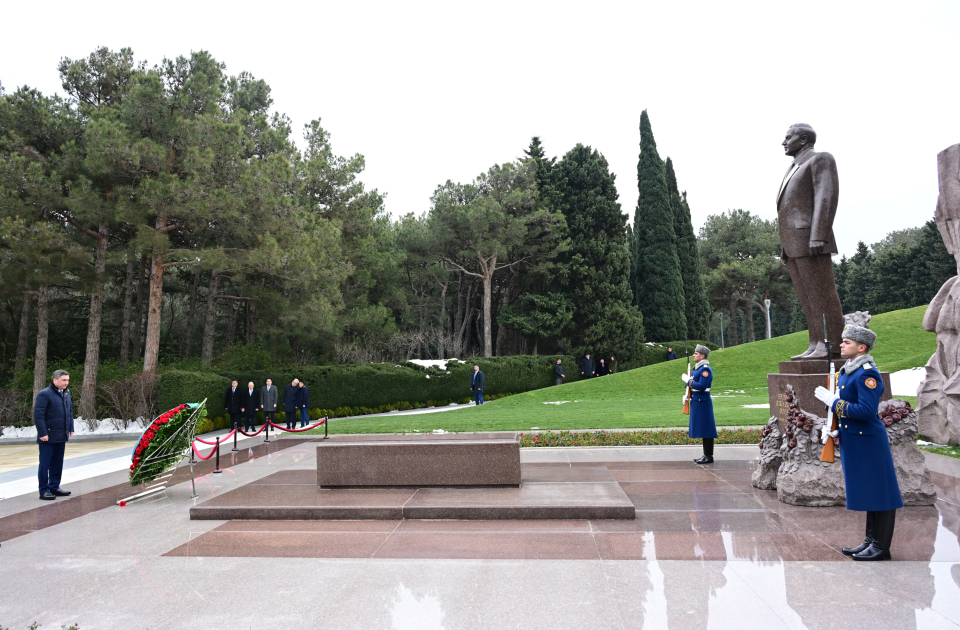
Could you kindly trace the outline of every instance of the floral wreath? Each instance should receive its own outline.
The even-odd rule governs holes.
[[[160,415],[145,429],[132,453],[130,471],[130,485],[137,485],[154,480],[170,468],[174,467],[190,446],[195,422],[206,415],[205,406],[195,403],[180,405]]]

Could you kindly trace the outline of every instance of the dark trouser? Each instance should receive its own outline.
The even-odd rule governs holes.
[[[264,411],[264,417],[265,423],[269,422],[270,423],[274,423],[274,419],[275,411]]]
[[[811,290],[811,287],[835,287],[835,279],[831,254],[820,255],[786,259],[786,265],[800,301],[807,322],[810,345],[814,346],[826,337],[823,328],[823,316],[826,315],[829,339],[833,344],[834,353],[838,350],[844,324],[843,313],[837,292],[833,290]]]
[[[703,438],[703,451],[704,455],[709,457],[713,457],[714,449],[714,438]]]
[[[563,378],[561,377],[556,377],[555,380],[555,385],[561,385],[563,382]]]
[[[54,443],[46,442],[41,442],[39,445],[39,463],[38,472],[39,490],[40,494],[59,489],[62,473],[65,448],[66,442],[60,442]]]
[[[868,511],[866,525],[866,538],[872,541],[874,546],[885,551],[889,551],[891,545],[895,524],[896,510],[887,510],[885,511]]]
[[[307,408],[302,408],[300,411],[300,428],[308,426],[309,422],[309,413]]]
[[[247,411],[249,412],[244,412],[243,417],[244,431],[251,431],[256,429],[256,411]]]
[[[482,391],[478,390],[474,391],[475,404],[478,405],[482,405],[484,401],[483,400],[483,395]]]
[[[240,414],[238,413],[231,412],[229,413],[231,424],[231,429],[236,428],[240,426]]]
[[[288,429],[296,428],[295,427],[298,415],[298,410],[294,410],[285,412],[285,427]]]

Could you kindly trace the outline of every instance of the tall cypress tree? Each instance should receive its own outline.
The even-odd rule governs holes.
[[[680,194],[672,161],[668,156],[665,166],[665,173],[670,201],[674,214],[674,224],[678,256],[684,292],[684,312],[686,320],[687,332],[686,336],[692,339],[706,339],[711,311],[704,286],[702,261],[692,223],[691,215],[685,192]]]
[[[650,339],[658,341],[680,340],[687,337],[684,293],[676,242],[674,213],[671,207],[663,162],[659,157],[648,114],[643,110],[640,123],[641,149],[638,164],[638,179],[639,195],[634,225],[635,251],[634,292],[635,302],[643,314],[646,333]]]
[[[567,221],[571,247],[564,255],[562,268],[557,275],[564,294],[568,295],[574,306],[574,323],[573,345],[599,356],[614,355],[620,360],[629,360],[639,356],[644,337],[643,316],[633,305],[629,282],[630,260],[626,232],[626,218],[621,210],[615,185],[615,177],[609,170],[608,162],[599,152],[579,143],[556,164],[554,181],[563,213]]]

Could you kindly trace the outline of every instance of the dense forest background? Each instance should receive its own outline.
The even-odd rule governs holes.
[[[0,403],[44,386],[52,368],[67,367],[83,377],[72,384],[82,416],[89,417],[102,399],[121,394],[109,384],[135,378],[148,389],[162,370],[253,369],[463,357],[553,354],[615,356],[623,368],[642,359],[644,343],[699,339],[730,346],[764,337],[783,335],[806,327],[779,252],[777,225],[739,209],[712,215],[696,234],[677,167],[658,153],[648,112],[641,112],[637,181],[640,197],[631,222],[619,203],[615,178],[600,150],[580,144],[553,158],[537,136],[526,147],[504,148],[518,158],[493,166],[470,182],[440,182],[423,212],[391,219],[382,194],[363,185],[364,157],[337,155],[319,118],[306,125],[298,144],[288,118],[275,110],[269,85],[246,72],[229,76],[225,65],[204,51],[150,65],[127,50],[98,49],[85,59],[63,59],[58,67],[64,96],[44,94],[25,86],[0,95]],[[931,221],[915,229],[899,231],[835,264],[843,309],[879,312],[925,304],[957,269]]]

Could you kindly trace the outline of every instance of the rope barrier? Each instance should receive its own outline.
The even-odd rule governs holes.
[[[302,432],[311,430],[326,423],[327,419],[326,417],[315,424],[310,426],[298,429],[288,429],[284,427],[281,427],[275,424],[271,421],[268,423],[278,430],[286,431],[291,432]]]
[[[210,445],[212,446],[217,444],[218,442],[212,441],[207,441],[196,436],[194,439],[204,444]],[[235,430],[219,439],[219,444],[225,442],[232,436],[236,429]]]
[[[254,433],[247,433],[241,429],[236,429],[240,433],[248,437],[253,437],[259,435],[267,427],[267,423],[265,423],[261,428]]]
[[[214,455],[219,453],[219,448],[213,450],[205,456],[201,455],[198,451],[195,444],[190,444],[196,457],[202,460],[207,460],[214,456]]]

